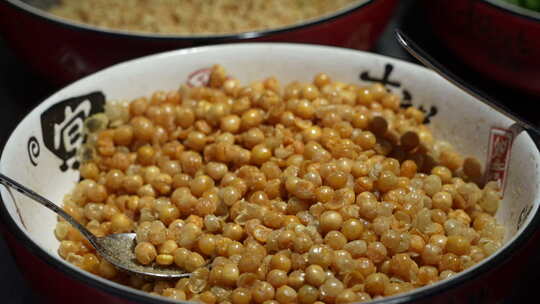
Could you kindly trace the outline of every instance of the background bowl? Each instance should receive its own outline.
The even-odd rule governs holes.
[[[36,7],[36,3],[43,5],[52,2],[49,0],[8,0],[0,2],[0,32],[12,48],[34,69],[56,84],[64,84],[118,62],[162,51],[202,45],[230,42],[258,41],[314,43],[366,50],[371,48],[389,20],[396,5],[397,0],[361,0],[349,8],[315,20],[274,30],[260,31],[229,35],[186,36],[176,35],[141,34],[110,30],[74,23],[54,16]]]
[[[431,24],[434,31],[444,45],[456,55],[461,60],[487,78],[494,80],[503,85],[528,92],[540,96],[540,38],[540,13],[513,5],[501,0],[448,0],[436,1],[424,0],[423,4],[426,10],[426,16]]]
[[[483,162],[493,158],[495,150],[488,149],[488,140],[496,131],[498,141],[507,144],[502,155],[509,153],[509,167],[501,173],[506,181],[505,195],[496,217],[506,228],[506,243],[496,253],[473,267],[447,280],[391,298],[393,303],[461,303],[466,300],[475,303],[494,303],[510,293],[512,283],[519,284],[515,277],[523,267],[539,242],[532,238],[540,223],[540,155],[534,142],[526,133],[512,133],[514,122],[462,92],[434,73],[416,65],[373,54],[338,48],[290,44],[268,44],[261,43],[212,46],[182,50],[151,56],[117,65],[80,80],[49,97],[24,118],[9,138],[0,160],[0,171],[39,192],[55,202],[61,202],[62,198],[80,178],[75,168],[75,150],[81,143],[82,120],[91,114],[102,111],[105,100],[131,99],[160,90],[172,90],[187,81],[190,85],[204,84],[208,79],[208,67],[217,63],[221,64],[232,74],[244,83],[272,75],[284,83],[295,80],[310,81],[315,74],[324,71],[336,80],[361,84],[379,81],[395,92],[404,96],[404,104],[412,104],[427,110],[430,123],[435,135],[451,142],[464,155],[474,156]],[[74,267],[57,256],[58,243],[53,233],[57,217],[47,209],[15,192],[2,188],[0,210],[2,221],[7,227],[6,239],[22,273],[37,292],[52,303],[166,303],[163,299],[108,281]],[[509,135],[514,137],[513,145],[509,145]]]

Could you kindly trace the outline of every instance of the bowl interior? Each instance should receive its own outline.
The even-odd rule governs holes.
[[[61,2],[58,0],[20,0],[23,2],[40,9],[46,10],[52,7],[53,6],[57,5]]]
[[[488,153],[488,142],[492,128],[510,129],[514,123],[505,117],[460,91],[432,72],[415,65],[373,54],[336,48],[288,44],[235,44],[181,50],[143,58],[115,66],[85,78],[61,90],[43,102],[22,121],[8,140],[0,161],[0,171],[40,193],[59,205],[64,195],[73,188],[79,177],[76,167],[75,149],[83,142],[80,134],[83,119],[92,113],[103,111],[103,100],[128,100],[160,90],[172,90],[187,81],[195,85],[205,81],[206,69],[216,63],[223,65],[229,73],[245,83],[272,75],[277,77],[282,84],[295,80],[310,81],[316,73],[326,71],[333,79],[354,83],[385,82],[390,89],[404,97],[405,102],[420,106],[427,111],[435,135],[452,143],[465,155],[478,157],[485,164]],[[516,238],[536,214],[539,206],[540,158],[534,142],[526,133],[516,134],[511,151],[504,199],[497,213],[497,219],[506,226],[506,246]],[[60,259],[57,254],[58,243],[53,233],[57,218],[51,211],[13,191],[1,188],[1,196],[9,215],[19,229],[43,250],[68,267],[73,267]],[[481,263],[490,263],[488,258]],[[476,266],[466,271],[474,271]]]

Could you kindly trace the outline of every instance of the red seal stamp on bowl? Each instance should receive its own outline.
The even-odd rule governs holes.
[[[492,127],[490,131],[487,162],[486,167],[486,182],[495,181],[498,183],[502,193],[504,194],[507,179],[508,167],[510,160],[511,149],[514,137],[514,133],[510,130],[496,127]]]
[[[188,75],[187,82],[186,82],[188,86],[192,87],[196,87],[207,86],[210,80],[211,68],[204,68],[195,71]]]

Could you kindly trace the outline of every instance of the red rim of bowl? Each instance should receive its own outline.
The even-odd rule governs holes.
[[[0,218],[9,233],[25,248],[31,253],[39,258],[46,264],[50,266],[74,280],[123,299],[148,304],[170,304],[171,302],[165,298],[161,299],[149,294],[138,294],[131,291],[132,287],[119,288],[107,283],[92,278],[82,270],[78,271],[74,269],[67,267],[40,247],[22,231],[10,215],[4,203],[1,193],[0,194]],[[528,225],[524,227],[520,235],[495,255],[491,257],[490,263],[481,263],[477,268],[447,280],[442,281],[435,285],[427,286],[427,288],[369,302],[375,304],[402,304],[415,302],[443,292],[449,291],[453,288],[468,282],[493,269],[509,261],[510,257],[514,254],[516,250],[525,245],[540,228],[540,208],[533,217]],[[536,152],[540,154],[540,138],[536,138],[527,131],[525,131],[532,139],[536,147]],[[0,160],[4,152],[8,146],[4,146],[0,155]],[[6,143],[13,134],[13,131],[20,125],[18,124],[11,132]],[[35,109],[31,109],[26,113],[25,117]],[[325,48],[344,49],[339,47],[327,47]],[[84,81],[89,75],[77,81]],[[146,56],[141,58],[156,56],[160,54]],[[139,59],[132,59],[123,63],[134,61]],[[191,302],[179,302],[187,304]],[[400,61],[398,58],[393,60]]]
[[[326,22],[332,21],[353,13],[380,0],[359,0],[359,3],[355,4],[343,9],[338,10],[337,12],[303,22],[294,24],[289,26],[272,29],[231,34],[213,35],[186,35],[164,34],[156,34],[141,32],[132,32],[98,27],[81,23],[74,22],[48,13],[43,10],[26,3],[20,0],[6,0],[4,2],[11,6],[24,12],[60,26],[75,30],[92,32],[98,34],[110,35],[117,38],[144,39],[166,41],[194,41],[203,43],[207,43],[215,41],[240,40],[259,38],[306,28],[307,27],[319,25]]]
[[[540,21],[540,12],[539,12],[510,3],[506,2],[503,0],[483,0],[483,2],[493,7],[505,12],[510,13],[515,16],[534,21]]]

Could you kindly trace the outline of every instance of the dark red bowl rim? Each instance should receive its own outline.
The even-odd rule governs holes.
[[[375,304],[399,304],[412,303],[450,290],[455,287],[466,283],[478,277],[483,274],[500,266],[508,261],[515,251],[524,245],[540,227],[540,210],[537,210],[531,221],[517,238],[499,253],[491,258],[490,262],[479,265],[477,269],[463,274],[422,290],[395,296],[390,298],[385,298],[369,302]],[[149,295],[140,295],[133,293],[126,289],[118,288],[106,283],[95,280],[73,269],[66,267],[59,261],[42,249],[25,234],[14,221],[8,212],[0,194],[0,218],[6,227],[8,232],[28,250],[48,265],[60,272],[75,280],[104,292],[123,299],[140,303],[153,304],[168,304],[172,303],[164,298],[160,299],[154,298]],[[538,152],[540,152],[540,138],[536,138],[529,133],[535,144]]]
[[[60,26],[77,31],[90,32],[97,34],[109,36],[116,38],[122,38],[165,41],[189,41],[197,43],[209,43],[218,41],[241,40],[259,38],[298,30],[335,20],[355,12],[378,1],[384,0],[367,0],[363,1],[337,13],[332,14],[306,22],[292,25],[275,29],[239,33],[235,34],[211,35],[163,35],[140,32],[131,32],[107,29],[74,22],[58,17],[54,17],[46,13],[37,13],[26,8],[25,5],[32,6],[19,0],[2,0],[0,3],[5,3],[18,10]],[[36,7],[35,10],[42,10]]]
[[[535,21],[540,21],[540,12],[535,11],[509,3],[507,3],[502,0],[489,1],[487,0],[481,0],[490,6],[506,13],[509,13],[515,16],[523,18],[528,20]]]

